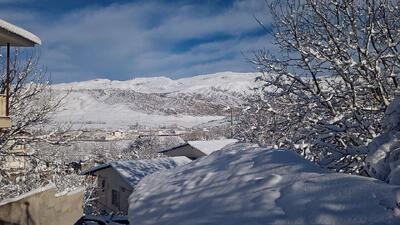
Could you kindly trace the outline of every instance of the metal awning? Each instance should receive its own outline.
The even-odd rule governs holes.
[[[30,32],[12,24],[0,19],[0,46],[7,46],[8,43],[12,46],[19,47],[32,47],[35,45],[41,45],[42,42],[41,42],[40,38]]]

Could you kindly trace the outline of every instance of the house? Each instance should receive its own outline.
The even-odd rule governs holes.
[[[94,167],[81,173],[83,175],[91,175],[97,177],[97,198],[98,208],[109,213],[120,213],[127,214],[128,208],[128,201],[129,195],[133,192],[136,185],[142,178],[155,172],[161,170],[170,169],[190,162],[190,160],[185,157],[172,157],[170,158],[162,158],[145,160],[117,161],[111,162]]]
[[[31,134],[24,132],[20,132],[17,136],[10,140],[9,139],[5,145],[5,148],[8,149],[8,153],[4,158],[2,169],[7,171],[16,173],[23,172],[31,166],[30,161],[30,157],[32,156],[33,152],[27,143],[31,136]]]
[[[194,160],[199,158],[210,154],[216,151],[220,150],[229,145],[238,142],[238,140],[234,139],[224,139],[220,140],[216,140],[198,141],[188,141],[188,142],[178,146],[168,149],[160,151],[158,152],[170,157],[180,156],[184,156],[190,159]]]
[[[114,130],[116,131],[113,131],[110,133],[106,135],[105,140],[119,140],[124,138],[125,137],[125,133],[123,131],[119,130]]]
[[[4,157],[4,159],[2,167],[2,170],[16,174],[24,172],[26,172],[27,168],[31,167],[31,164],[29,158],[30,156],[26,154],[22,153],[15,153],[17,154],[13,154],[7,155]]]
[[[6,86],[1,87],[3,91],[0,95],[0,128],[7,128],[11,127],[10,112],[10,101],[9,103],[11,82],[10,77],[11,72],[10,63],[10,53],[11,47],[32,47],[36,45],[41,45],[41,40],[35,35],[23,29],[5,21],[0,19],[0,47],[5,46],[6,48],[6,63],[5,83],[2,84]]]

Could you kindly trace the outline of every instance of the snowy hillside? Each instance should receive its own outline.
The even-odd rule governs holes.
[[[55,121],[60,122],[70,122],[87,127],[102,128],[125,128],[131,125],[139,124],[151,127],[178,125],[176,126],[190,127],[216,120],[222,120],[227,113],[223,110],[227,106],[238,106],[242,103],[242,99],[250,92],[250,88],[255,87],[255,73],[239,73],[226,72],[215,74],[203,75],[175,80],[165,77],[139,78],[126,81],[113,81],[104,79],[52,85],[55,92],[61,96],[66,93],[70,92],[61,111],[55,115]]]
[[[164,77],[137,78],[125,81],[114,81],[106,79],[101,79],[79,82],[65,83],[53,85],[56,89],[63,89],[67,90],[71,88],[75,90],[102,89],[121,89],[130,90],[143,93],[163,93],[180,92],[185,93],[195,92],[202,94],[212,89],[218,89],[233,92],[244,92],[248,91],[248,87],[252,87],[254,84],[254,80],[257,75],[256,73],[244,73],[222,72],[220,73],[202,75],[174,80],[170,78]]]
[[[375,179],[325,171],[291,151],[283,150],[269,150],[246,144],[236,144],[201,159],[180,167],[154,174],[144,178],[136,187],[135,191],[130,197],[129,219],[131,225],[186,224],[221,224],[238,225],[249,224],[253,225],[276,224],[339,224],[343,225],[380,224],[400,224],[400,210],[398,204],[400,200],[400,187],[389,185]]]

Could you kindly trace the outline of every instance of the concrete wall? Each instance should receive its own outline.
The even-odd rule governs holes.
[[[83,214],[83,189],[63,195],[56,196],[56,190],[54,186],[49,186],[44,188],[38,189],[23,195],[17,198],[11,199],[0,203],[0,224],[9,225],[73,225]]]
[[[204,153],[189,145],[183,145],[183,146],[164,152],[162,154],[170,157],[181,156],[185,156],[191,159],[197,159],[201,157],[206,156]]]
[[[127,214],[129,206],[128,200],[129,196],[132,192],[132,189],[121,176],[120,174],[116,172],[113,168],[109,167],[110,168],[103,169],[96,172],[95,171],[95,175],[98,176],[98,187],[99,207],[104,210],[108,212],[122,212],[125,214]],[[119,207],[112,204],[112,190],[119,192],[120,198],[120,203]],[[102,187],[104,180],[104,190]]]

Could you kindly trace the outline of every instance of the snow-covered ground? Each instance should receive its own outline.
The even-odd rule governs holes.
[[[150,225],[208,224],[251,225],[280,224],[339,224],[343,225],[372,224],[400,224],[400,211],[399,207],[400,197],[400,186],[393,186],[371,178],[328,172],[305,160],[293,152],[285,150],[270,150],[247,144],[236,144],[222,150],[183,166],[151,175],[146,177],[139,183],[134,192],[130,197],[129,219],[131,224]]]
[[[64,101],[64,107],[54,115],[55,121],[65,123],[72,122],[75,128],[83,127],[88,128],[127,128],[131,125],[140,125],[149,127],[172,126],[193,127],[213,121],[221,121],[226,113],[223,109],[227,106],[238,105],[244,96],[248,94],[251,88],[256,87],[255,78],[257,73],[240,73],[225,72],[216,74],[202,75],[174,80],[166,77],[138,78],[126,81],[113,81],[104,79],[53,85],[54,92],[60,95],[70,92]]]
[[[80,127],[89,128],[115,129],[119,128],[126,129],[130,126],[140,125],[150,127],[158,127],[162,126],[166,127],[175,126],[179,126],[187,128],[206,123],[210,121],[218,120],[222,120],[224,116],[204,116],[182,115],[168,115],[160,113],[149,113],[133,110],[124,104],[107,104],[97,101],[90,96],[86,96],[80,93],[71,93],[66,106],[54,116],[55,121],[68,123],[73,122],[73,127],[79,129]]]

